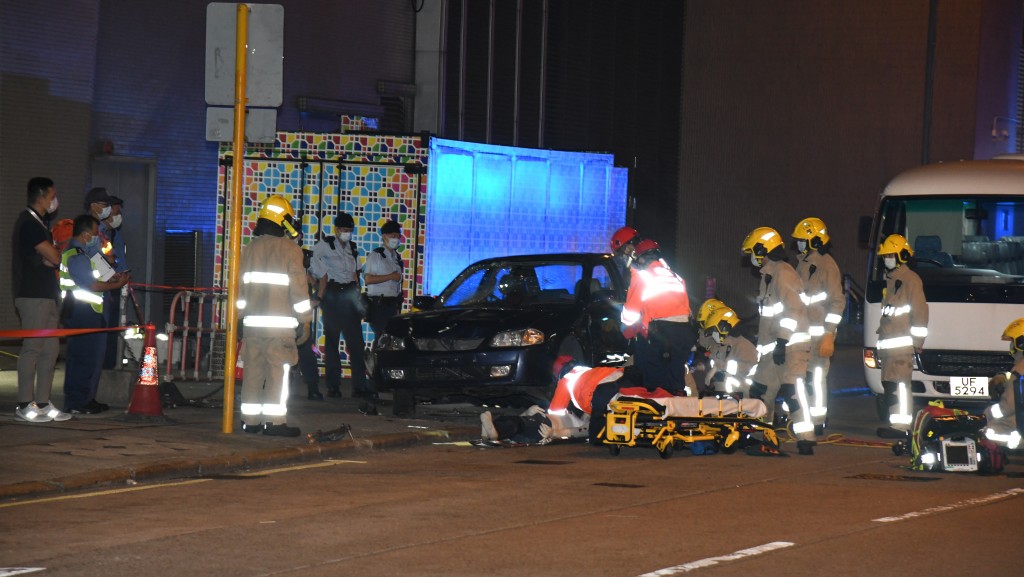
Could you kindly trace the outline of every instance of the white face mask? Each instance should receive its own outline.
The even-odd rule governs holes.
[[[721,344],[722,338],[721,334],[717,331],[713,331],[712,333],[712,337],[713,341],[717,344]]]
[[[393,238],[391,239],[387,239],[386,244],[388,248],[393,250],[397,248],[399,245],[399,239],[397,238]]]
[[[47,213],[52,214],[58,210],[59,204],[58,197],[54,196],[47,209]]]
[[[762,265],[763,260],[758,259],[758,257],[753,253],[751,253],[751,262],[755,268],[760,268]]]
[[[117,229],[121,226],[122,222],[122,216],[119,214],[112,216],[109,224],[112,229]]]
[[[802,253],[806,252],[807,246],[807,241],[805,240],[797,240],[796,243],[799,252]]]
[[[103,220],[110,216],[111,212],[111,208],[108,206],[103,208],[97,216],[98,220]]]
[[[343,242],[349,242],[351,238],[352,234],[351,232],[342,232],[338,234],[338,239]]]
[[[884,265],[887,270],[892,270],[896,268],[896,257],[884,257],[883,260]]]

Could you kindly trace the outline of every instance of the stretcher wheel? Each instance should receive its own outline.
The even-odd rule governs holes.
[[[720,451],[724,454],[730,454],[734,453],[738,449],[739,441],[735,442],[730,445],[726,446],[726,438],[721,438],[717,444]]]
[[[613,456],[617,456],[619,455],[621,451],[621,447],[618,445],[609,445],[608,447],[609,453]]]
[[[669,459],[672,455],[674,451],[674,443],[670,442],[663,447],[658,449],[659,456],[663,459]]]

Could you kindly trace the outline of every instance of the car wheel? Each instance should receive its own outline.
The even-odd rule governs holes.
[[[415,415],[415,410],[416,406],[415,397],[412,391],[406,390],[400,390],[396,389],[394,392],[394,405],[392,411],[395,416],[400,416],[411,417]]]

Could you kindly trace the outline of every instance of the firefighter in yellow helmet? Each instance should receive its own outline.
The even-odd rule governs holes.
[[[299,436],[299,429],[287,425],[287,403],[290,366],[298,362],[297,343],[309,338],[312,310],[307,288],[302,249],[290,239],[298,236],[293,210],[289,202],[278,194],[266,198],[260,209],[253,239],[242,249],[239,270],[241,283],[237,304],[243,327],[242,359],[245,369],[241,400],[242,427],[245,432],[279,436]]]
[[[877,344],[878,358],[880,362],[884,401],[888,405],[890,427],[900,434],[908,432],[913,421],[911,383],[915,352],[920,352],[928,333],[928,306],[920,277],[906,265],[913,253],[905,237],[898,234],[891,234],[883,241],[877,251],[885,269],[886,286],[883,292]]]
[[[709,350],[711,367],[705,381],[709,388],[716,391],[728,393],[746,393],[751,383],[750,376],[758,360],[757,351],[753,343],[736,328],[741,320],[734,310],[722,303],[703,323],[702,337],[712,341],[713,345]]]
[[[1010,372],[997,375],[989,380],[990,393],[997,402],[987,408],[984,413],[987,421],[986,438],[1006,447],[1011,450],[1020,448],[1022,432],[1024,428],[1024,317],[1009,323],[1002,335],[1002,339],[1010,342],[1009,351],[1014,363]]]
[[[834,349],[835,335],[846,305],[841,272],[833,257],[829,254],[832,244],[825,224],[820,218],[811,217],[801,220],[795,227],[792,235],[796,242],[799,254],[796,269],[805,289],[801,297],[806,305],[811,339],[810,356],[807,381],[811,386],[810,410],[812,418],[816,425],[823,428],[827,416],[828,394],[827,376]]]
[[[781,235],[774,228],[760,227],[748,234],[742,245],[742,251],[750,256],[752,264],[760,270],[761,278],[758,295],[758,303],[760,316],[757,347],[759,358],[750,390],[750,397],[760,399],[766,404],[769,422],[773,419],[776,396],[782,396],[789,408],[794,432],[798,440],[798,452],[802,455],[813,455],[816,439],[810,415],[805,380],[810,352],[810,338],[805,304],[800,296],[803,291],[803,285],[794,268],[789,264]]]

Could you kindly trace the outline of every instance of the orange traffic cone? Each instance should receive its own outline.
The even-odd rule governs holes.
[[[145,334],[143,360],[140,369],[139,377],[133,389],[126,414],[153,417],[163,417],[159,386],[157,353],[155,341],[155,334],[156,330],[154,325],[150,324],[145,326]]]

